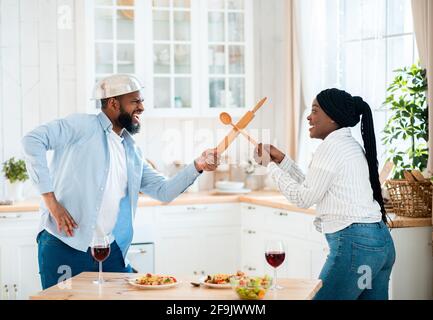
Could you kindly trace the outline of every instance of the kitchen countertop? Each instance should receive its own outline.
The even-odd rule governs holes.
[[[117,273],[104,273],[103,277],[107,282],[100,287],[91,282],[98,278],[98,273],[92,273],[86,272],[72,278],[72,284],[70,289],[61,287],[56,285],[29,298],[35,300],[124,300],[230,300],[240,300],[234,290],[230,289],[209,289],[205,287],[193,287],[190,283],[190,279],[179,279],[180,283],[177,287],[164,290],[144,290],[136,288],[128,284],[126,279],[139,276],[137,274]],[[319,280],[287,279],[278,279],[278,284],[285,288],[275,293],[269,290],[265,296],[265,300],[311,300],[321,287],[323,283]]]
[[[260,191],[254,192],[244,195],[222,195],[212,192],[185,193],[181,195],[171,203],[166,204],[146,196],[140,196],[138,203],[138,207],[155,206],[197,205],[202,204],[235,203],[239,202],[291,211],[301,212],[315,216],[315,211],[313,208],[307,209],[298,208],[287,201],[283,195],[276,191]],[[390,215],[393,228],[422,227],[432,226],[432,218],[412,218]],[[0,206],[0,214],[38,211],[39,207],[39,199],[33,199],[6,206]]]

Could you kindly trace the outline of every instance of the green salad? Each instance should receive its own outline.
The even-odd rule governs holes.
[[[263,299],[266,293],[272,282],[272,278],[267,275],[263,277],[252,277],[232,278],[231,283],[234,289],[241,299],[254,300],[259,300]]]

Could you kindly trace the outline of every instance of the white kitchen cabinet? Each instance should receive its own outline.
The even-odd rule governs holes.
[[[264,215],[266,211],[263,207],[249,204],[241,204],[241,218],[242,222],[241,237],[241,270],[251,275],[259,276],[263,275],[265,258],[264,251],[264,233],[263,231]]]
[[[329,253],[329,248],[327,244],[325,243],[311,243],[310,247],[311,263],[311,278],[314,279],[318,279],[321,271],[326,261],[327,257]]]
[[[312,262],[311,259],[312,244],[307,241],[298,239],[294,237],[287,237],[286,239],[287,243],[286,262],[288,273],[287,278],[293,278],[310,279],[312,278],[311,267]]]
[[[296,212],[270,208],[265,208],[266,211],[264,225],[264,229],[272,233],[278,233],[283,234],[297,238],[302,239],[309,239],[310,225],[311,221],[306,214]]]
[[[172,274],[176,276],[181,276],[197,274],[200,270],[200,257],[199,253],[200,247],[199,238],[200,240],[199,229],[189,228],[183,228],[179,226],[178,228],[174,227],[168,228],[162,228],[158,230],[158,236],[155,245],[155,268],[157,273],[162,274]]]
[[[242,261],[241,266],[241,270],[251,275],[258,276],[263,275],[264,269],[265,256],[264,237],[263,233],[260,229],[254,228],[247,228],[243,227],[241,237],[241,255]]]
[[[155,273],[154,258],[154,243],[142,243],[140,244],[132,244],[129,249],[127,254],[127,258],[129,261],[133,269],[139,273]]]
[[[397,300],[433,300],[433,268],[432,241],[431,237],[432,231],[432,227],[418,227],[416,228],[404,228],[392,229],[391,234],[396,250],[396,259],[391,276],[390,287],[390,299]]]
[[[199,260],[203,266],[202,270],[200,270],[200,273],[205,275],[209,274],[224,273],[230,274],[235,272],[240,269],[241,254],[240,247],[240,233],[239,226],[231,227],[209,227],[202,230],[201,235],[202,235],[201,248]]]
[[[0,214],[0,249],[1,253],[0,258],[0,276],[2,288],[2,299],[8,299],[12,300],[19,299],[28,299],[30,295],[34,294],[41,290],[40,279],[38,269],[37,244],[36,242],[37,230],[39,223],[39,214],[35,212],[15,213]]]
[[[157,235],[155,245],[156,273],[174,274],[178,276],[204,276],[210,273],[235,272],[240,266],[240,217],[238,204],[208,204],[210,205],[166,206],[155,207]]]
[[[12,265],[7,261],[9,260],[10,252],[6,243],[3,243],[3,237],[0,233],[0,287],[1,291],[0,296],[0,300],[7,300],[11,299],[10,294],[10,290],[12,289],[11,285],[13,285],[12,270],[11,271]]]
[[[241,204],[241,222],[243,227],[248,228],[256,229],[260,228],[261,229],[263,228],[265,213],[267,212],[267,208],[266,208],[259,206],[248,204],[243,204],[245,203]]]
[[[154,207],[138,207],[136,211],[135,218],[133,224],[133,233],[134,231],[132,243],[133,244],[154,243],[156,236],[155,232],[156,230],[156,223],[155,212]]]

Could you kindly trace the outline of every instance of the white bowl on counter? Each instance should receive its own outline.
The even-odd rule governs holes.
[[[226,181],[217,181],[215,185],[218,190],[239,190],[243,189],[245,184],[244,182]]]

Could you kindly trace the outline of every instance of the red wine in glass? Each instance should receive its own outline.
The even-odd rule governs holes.
[[[272,267],[276,268],[278,267],[284,262],[285,258],[285,252],[281,252],[271,251],[270,252],[266,252],[265,255],[267,261]]]
[[[280,240],[271,240],[266,242],[265,256],[266,260],[274,269],[274,274],[273,285],[271,290],[275,290],[282,289],[282,287],[277,285],[277,268],[282,265],[286,257],[284,243]]]
[[[110,247],[96,246],[91,248],[92,255],[96,261],[101,262],[102,262],[109,256],[110,252]]]
[[[102,262],[109,256],[110,252],[110,246],[109,237],[105,235],[103,235],[95,234],[92,240],[91,249],[91,253],[94,259],[99,262],[99,269],[98,280],[94,281],[95,284],[99,284],[99,285],[103,283],[102,270]]]

